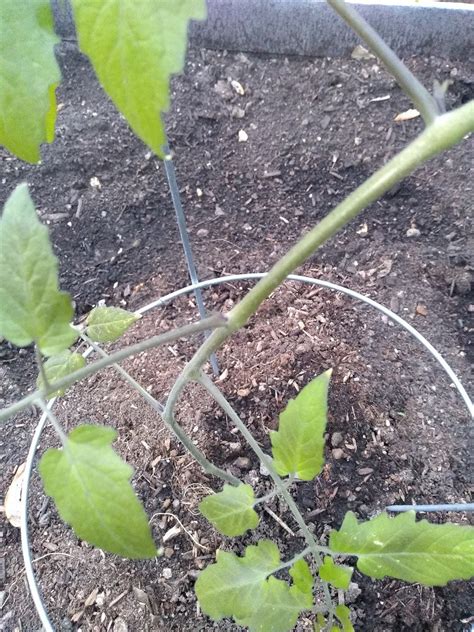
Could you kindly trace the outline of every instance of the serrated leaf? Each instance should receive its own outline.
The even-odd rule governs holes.
[[[342,604],[335,607],[335,614],[338,619],[342,625],[343,632],[354,632],[354,628],[351,621],[350,616],[350,609],[346,606]]]
[[[321,471],[323,464],[324,440],[327,418],[327,397],[329,382],[332,371],[328,370],[313,380],[303,388],[294,400],[290,400],[285,410],[280,414],[278,431],[271,432],[272,451],[274,460],[273,464],[278,473],[282,476],[294,474],[301,480],[311,480]]]
[[[205,1],[201,0],[137,0],[130,2],[119,0],[72,0],[80,48],[90,59],[100,82],[119,110],[125,117],[134,131],[157,155],[162,156],[165,138],[161,114],[169,108],[169,88],[170,76],[182,70],[185,55],[188,23],[190,19],[203,19],[205,15]]]
[[[71,431],[63,449],[48,449],[39,462],[39,470],[43,480],[45,492],[54,499],[61,518],[72,526],[77,536],[102,549],[121,556],[136,559],[153,558],[157,553],[144,510],[129,482],[134,470],[120,458],[111,447],[117,431],[109,427],[82,425]]]
[[[218,551],[216,563],[209,566],[199,575],[195,588],[198,599],[203,611],[216,621],[231,615],[239,623],[246,626],[252,631],[272,630],[278,632],[286,632],[292,629],[300,612],[312,606],[312,595],[303,591],[296,585],[290,586],[283,581],[269,576],[279,568],[280,558],[278,549],[274,543],[268,540],[262,540],[255,546],[247,546],[244,557],[239,557],[232,553]]]
[[[289,572],[293,580],[294,585],[302,592],[307,594],[311,596],[314,582],[309,566],[305,560],[301,559],[294,563]]]
[[[78,338],[78,333],[69,324],[73,317],[73,309],[69,295],[58,290],[57,260],[52,251],[47,229],[40,223],[26,185],[22,184],[16,188],[6,202],[0,222],[0,335],[19,347],[30,345],[34,341],[44,355],[49,356],[59,353],[68,348]]]
[[[431,524],[424,519],[416,523],[414,511],[403,513],[393,518],[384,513],[366,522],[359,523],[353,512],[348,512],[339,531],[331,531],[329,545],[332,551],[358,557],[357,567],[362,573],[378,579],[388,576],[429,586],[443,586],[449,581],[457,579],[469,579],[474,576],[474,527],[451,524]]]
[[[289,587],[287,582],[271,577],[265,582],[261,599],[249,616],[240,619],[236,619],[236,623],[246,628],[251,632],[287,632],[293,629],[301,612],[312,607],[312,598],[301,591],[295,586]]]
[[[335,587],[346,590],[349,586],[353,571],[353,568],[347,566],[338,564],[336,565],[331,557],[327,556],[319,569],[319,574],[321,579],[329,583]]]
[[[85,358],[81,354],[75,353],[71,353],[68,349],[59,354],[51,357],[44,363],[44,368],[47,380],[50,385],[59,379],[68,375],[85,366],[86,362]],[[48,398],[57,397],[65,393],[65,389],[59,389],[48,395]],[[43,389],[45,385],[41,374],[39,374],[36,383],[38,388]]]
[[[96,342],[102,343],[115,341],[135,322],[141,317],[138,314],[132,313],[120,308],[114,307],[96,307],[87,315],[87,327],[86,332],[89,337]]]
[[[255,498],[253,490],[251,486],[246,484],[241,484],[238,486],[224,485],[223,490],[219,493],[208,496],[202,500],[198,507],[200,511],[214,526],[218,531],[224,535],[231,537],[242,535],[249,529],[256,528],[259,522],[259,516],[253,508],[255,502]]]
[[[40,144],[53,141],[56,110],[55,89],[61,78],[60,70],[55,58],[54,47],[60,40],[54,33],[52,13],[49,0],[3,0],[0,4],[0,143],[21,159],[34,163],[40,161]]]
[[[262,540],[255,546],[247,547],[244,557],[239,557],[234,554],[218,550],[215,564],[210,565],[200,573],[195,586],[195,591],[203,611],[215,620],[219,620],[227,616],[244,617],[251,611],[255,598],[263,597],[264,583],[267,577],[279,566],[280,558],[277,546],[269,540]]]

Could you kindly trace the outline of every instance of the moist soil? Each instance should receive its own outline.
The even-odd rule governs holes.
[[[397,123],[393,119],[411,104],[376,60],[291,59],[191,50],[184,75],[174,80],[172,106],[167,125],[200,278],[266,270],[295,240],[422,130],[420,118]],[[324,541],[349,509],[365,520],[392,503],[469,502],[473,490],[472,427],[463,402],[442,371],[415,340],[372,308],[326,289],[289,282],[266,301],[250,324],[231,338],[219,352],[219,385],[265,449],[269,448],[268,431],[276,428],[278,413],[314,375],[333,367],[325,467],[315,482],[294,484],[294,496],[311,529]],[[286,559],[305,545],[285,504],[272,499],[261,512],[260,527],[239,540],[222,539],[196,511],[200,499],[221,484],[205,475],[162,425],[156,414],[109,369],[70,390],[57,404],[57,414],[66,428],[85,422],[111,425],[119,429],[115,449],[135,468],[134,485],[148,512],[156,541],[166,548],[163,558],[134,563],[100,552],[77,540],[44,495],[36,474],[31,487],[31,545],[35,569],[47,609],[57,630],[237,630],[229,621],[213,623],[200,612],[192,589],[198,572],[214,559],[217,547],[242,552],[244,546],[266,537],[274,539]],[[58,49],[65,81],[59,89],[57,137],[53,145],[44,147],[42,164],[33,167],[1,152],[1,203],[19,182],[28,181],[42,220],[48,224],[60,263],[62,287],[72,293],[79,319],[99,302],[135,309],[189,282],[162,164],[137,140],[100,89],[89,66],[70,42]],[[429,338],[470,389],[474,300],[472,289],[474,264],[472,138],[428,163],[382,198],[314,255],[300,272],[356,289],[394,310]],[[347,598],[357,630],[468,630],[474,614],[473,584],[457,582],[435,589],[388,580],[374,581],[356,572]],[[198,387],[189,387],[179,406],[178,419],[209,458],[253,485],[259,496],[271,490],[268,477],[227,418]],[[18,530],[5,521],[1,531],[2,558],[0,630],[37,631],[41,627],[26,586]],[[127,360],[123,366],[161,402],[198,341],[183,341]],[[427,85],[449,78],[448,108],[473,98],[472,68],[467,62],[416,58],[405,60]],[[8,421],[0,437],[1,487],[5,492],[18,466],[24,462],[38,415],[33,410]],[[18,350],[4,343],[0,344],[1,405],[12,402],[33,387],[35,376],[31,349]],[[197,318],[192,295],[148,312],[124,337],[127,344]],[[251,284],[230,282],[204,292],[208,309],[230,309]],[[432,521],[473,522],[469,514],[429,515]],[[47,429],[41,440],[39,454],[58,441]],[[298,630],[311,630],[312,615],[301,616]]]

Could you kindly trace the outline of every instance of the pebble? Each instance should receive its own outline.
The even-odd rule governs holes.
[[[114,622],[113,631],[114,632],[128,632],[128,627],[125,621],[125,620],[120,617],[117,617]]]
[[[421,233],[419,229],[415,228],[411,227],[413,228],[409,228],[406,232],[406,236],[410,238],[413,237],[419,237]]]
[[[165,547],[164,552],[164,556],[167,558],[171,558],[174,554],[174,549],[170,547]]]
[[[331,445],[335,448],[337,448],[343,441],[343,437],[342,433],[338,432],[336,432],[332,434],[331,439]]]
[[[209,233],[209,230],[204,228],[202,228],[197,231],[197,236],[200,237],[207,237]]]
[[[171,568],[167,567],[163,569],[162,574],[163,577],[168,580],[172,578],[172,572]]]
[[[249,469],[251,465],[250,460],[248,457],[238,457],[233,463],[235,467],[236,467],[242,470],[247,470]]]
[[[335,460],[339,460],[343,458],[344,456],[344,451],[340,448],[336,448],[332,450],[332,455]]]
[[[349,586],[344,596],[346,603],[350,604],[354,602],[360,595],[362,591],[357,583],[353,582],[350,582]]]

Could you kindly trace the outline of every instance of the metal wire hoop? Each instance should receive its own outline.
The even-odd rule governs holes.
[[[368,305],[385,315],[408,332],[424,347],[443,369],[455,387],[465,404],[470,414],[474,419],[474,406],[468,394],[450,366],[438,351],[415,328],[389,309],[366,296],[348,288],[331,282],[300,275],[289,275],[285,281],[295,281],[322,287],[334,291],[339,292]],[[55,632],[49,618],[34,573],[28,534],[28,500],[29,488],[35,455],[40,438],[48,416],[43,413],[36,427],[26,461],[21,502],[22,507],[21,516],[21,543],[26,575],[30,591],[41,622],[46,632]],[[201,289],[232,282],[257,280],[263,278],[267,273],[251,273],[219,277],[186,286],[166,295],[136,311],[143,314],[155,308],[164,306],[180,296],[193,292],[197,289]],[[94,351],[90,346],[83,355],[87,357]],[[47,406],[52,408],[56,399],[51,399]]]

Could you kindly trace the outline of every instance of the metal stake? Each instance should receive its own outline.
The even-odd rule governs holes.
[[[164,148],[165,156],[164,163],[167,180],[169,185],[177,222],[184,252],[189,275],[192,284],[194,285],[199,283],[188,233],[185,216],[177,183],[176,174],[168,142]],[[201,320],[207,316],[201,289],[198,287],[194,289],[194,293]],[[210,358],[211,367],[216,377],[220,373],[216,355],[212,354]],[[210,332],[205,332],[205,338],[209,336]]]

